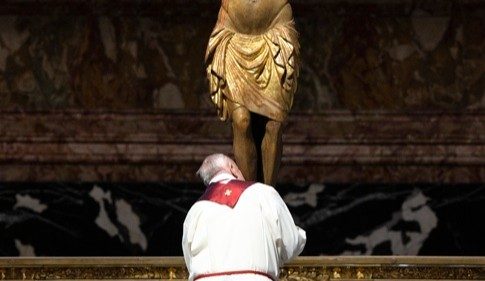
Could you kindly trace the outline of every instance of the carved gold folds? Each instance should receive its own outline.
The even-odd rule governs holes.
[[[276,25],[262,35],[249,35],[237,33],[221,24],[217,24],[210,38],[206,56],[207,65],[207,73],[210,84],[211,99],[218,111],[219,118],[224,121],[228,119],[229,115],[227,104],[227,99],[245,107],[250,111],[280,122],[285,120],[291,108],[293,101],[293,96],[297,87],[299,47],[298,37],[293,20]]]
[[[358,280],[362,279],[383,280],[401,280],[405,279],[436,280],[485,280],[485,258],[481,257],[472,258],[467,257],[338,257],[301,257],[284,267],[281,272],[281,280],[297,280],[301,281],[326,280]],[[27,258],[0,258],[0,280],[128,280],[185,280],[189,277],[183,260],[180,256],[171,258]]]

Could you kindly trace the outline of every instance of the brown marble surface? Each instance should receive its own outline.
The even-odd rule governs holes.
[[[119,112],[56,111],[47,113],[0,112],[0,181],[172,181],[177,182],[196,181],[194,173],[206,154],[220,152],[231,154],[231,133],[229,124],[220,122],[211,112],[168,114],[132,110]],[[424,112],[411,114],[364,112],[330,111],[326,114],[314,115],[292,115],[288,122],[284,137],[284,147],[280,182],[416,182],[472,183],[485,181],[485,114],[478,112],[458,113],[437,113]]]
[[[218,121],[209,100],[204,72],[203,57],[208,38],[215,21],[219,2],[214,0],[96,1],[13,0],[0,3],[0,181],[195,181],[194,172],[205,155],[212,152],[231,153],[230,125]],[[483,182],[485,177],[484,115],[485,61],[485,2],[477,0],[442,1],[430,0],[373,0],[351,1],[296,0],[292,3],[301,41],[303,65],[293,111],[287,126],[280,182],[415,182],[472,183]]]
[[[217,15],[218,1],[201,0],[145,1],[10,1],[0,5],[0,108],[5,109],[142,109],[197,110],[210,109],[204,72],[203,60],[206,44]],[[298,92],[295,99],[294,113],[321,113],[330,109],[373,110],[461,110],[485,107],[485,56],[485,38],[483,28],[485,16],[485,5],[483,1],[452,1],[410,0],[365,1],[292,1],[301,41],[303,63]]]

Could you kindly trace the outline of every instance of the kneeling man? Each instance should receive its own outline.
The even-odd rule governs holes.
[[[185,261],[190,274],[189,281],[201,279],[205,281],[224,280],[278,280],[279,270],[283,263],[299,255],[303,249],[306,241],[305,231],[296,226],[287,207],[282,199],[274,188],[265,184],[245,181],[239,169],[233,160],[222,154],[215,154],[209,156],[205,159],[197,173],[202,179],[207,187],[205,192],[189,211],[185,220],[182,244]]]

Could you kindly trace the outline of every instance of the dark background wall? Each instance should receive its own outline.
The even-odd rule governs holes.
[[[203,59],[207,40],[216,19],[219,2],[206,0],[136,1],[10,1],[0,5],[0,255],[180,255],[181,224],[186,212],[203,190],[194,173],[204,156],[213,152],[231,153],[231,134],[229,124],[218,122],[208,98]],[[278,188],[299,224],[308,230],[309,242],[304,254],[485,255],[483,227],[485,167],[485,30],[485,4],[481,1],[386,0],[382,1],[304,1],[292,1],[302,48],[302,69],[294,107],[285,131],[285,144]]]
[[[12,1],[1,6],[0,109],[56,109],[174,109],[193,110],[210,109],[207,99],[203,60],[207,40],[215,22],[219,5],[218,1],[147,1],[72,1],[45,1]],[[380,1],[294,1],[293,5],[302,44],[302,74],[293,112],[325,113],[328,109],[415,110],[484,108],[483,93],[485,68],[483,59],[484,35],[484,8],[481,1],[392,0]]]

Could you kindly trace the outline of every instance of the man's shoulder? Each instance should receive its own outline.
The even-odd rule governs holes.
[[[263,183],[257,182],[247,188],[246,192],[262,194],[270,196],[279,196],[279,194],[274,187],[271,186]]]
[[[241,197],[240,201],[243,202],[244,207],[248,205],[254,206],[255,205],[262,206],[262,208],[268,210],[267,208],[271,209],[282,205],[283,200],[275,188],[269,185],[261,183],[256,183],[251,186],[247,188],[247,189]]]
[[[214,213],[220,213],[222,210],[221,205],[213,202],[211,201],[196,201],[190,208],[187,212],[185,219],[185,223],[187,221],[197,220],[202,216],[210,215]]]

